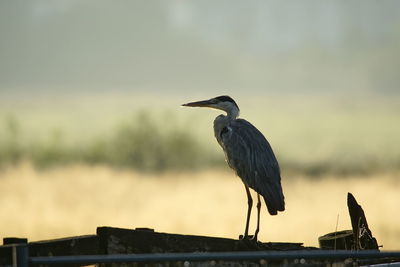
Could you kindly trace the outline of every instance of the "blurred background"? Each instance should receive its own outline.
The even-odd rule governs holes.
[[[0,212],[0,237],[19,236],[35,240],[95,232],[95,226],[106,225],[118,227],[150,227],[159,231],[220,236],[235,238],[243,232],[247,202],[241,182],[226,165],[223,153],[213,137],[212,122],[219,111],[182,108],[183,103],[227,94],[234,98],[241,109],[241,114],[263,132],[272,145],[280,163],[287,208],[281,215],[272,217],[264,211],[260,238],[264,241],[301,242],[316,246],[318,236],[336,230],[351,228],[346,205],[347,192],[352,192],[364,209],[372,231],[383,248],[397,249],[400,236],[400,100],[400,2],[394,0],[360,1],[205,1],[183,0],[159,1],[122,1],[33,0],[33,1],[0,1]]]

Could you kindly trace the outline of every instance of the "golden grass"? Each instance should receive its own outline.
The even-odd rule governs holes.
[[[133,228],[138,227],[150,227],[157,231],[187,234],[194,234],[235,238],[243,232],[247,202],[243,186],[238,178],[231,171],[206,171],[198,173],[151,175],[140,174],[129,171],[119,171],[104,167],[73,166],[44,171],[37,171],[29,163],[0,171],[0,237],[15,236],[38,240],[94,233],[97,226],[106,226]],[[303,242],[307,245],[318,246],[317,237],[335,230],[337,214],[339,217],[338,230],[351,228],[346,205],[346,192],[352,192],[364,209],[372,231],[380,244],[384,245],[384,249],[399,249],[400,231],[399,209],[400,199],[400,173],[390,173],[365,177],[328,177],[318,180],[297,176],[282,179],[286,198],[287,210],[278,216],[269,216],[264,208],[262,212],[260,239],[264,241],[280,241]],[[252,227],[256,221],[253,215]]]

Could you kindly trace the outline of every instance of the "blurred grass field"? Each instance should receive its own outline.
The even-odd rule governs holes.
[[[0,162],[4,165],[22,160],[31,160],[36,166],[43,167],[75,163],[102,164],[119,167],[130,167],[144,171],[186,170],[196,168],[201,169],[218,166],[225,167],[221,150],[214,139],[211,121],[220,113],[214,110],[181,108],[181,104],[188,101],[207,98],[211,95],[198,94],[188,97],[176,93],[162,97],[150,94],[144,95],[109,92],[94,94],[56,94],[52,93],[17,95],[7,94],[0,97]],[[396,170],[400,168],[400,146],[399,99],[375,96],[339,95],[260,95],[252,97],[240,94],[232,96],[237,100],[242,111],[240,116],[247,119],[263,132],[272,145],[283,168],[311,175],[318,175],[326,173],[347,174],[364,174],[383,171]]]
[[[39,240],[76,235],[94,233],[97,226],[106,226],[133,228],[138,227],[150,227],[158,231],[185,234],[193,234],[236,238],[243,232],[247,207],[246,195],[241,181],[230,171],[213,170],[191,173],[167,173],[160,175],[145,174],[129,171],[115,170],[105,167],[71,166],[42,171],[35,170],[31,164],[25,164],[5,169],[0,172],[0,212],[2,216],[0,222],[0,238],[8,236],[27,237],[31,240]],[[317,237],[336,230],[336,218],[339,216],[338,230],[351,229],[346,203],[347,192],[352,192],[364,209],[372,232],[384,249],[399,249],[400,228],[398,208],[400,201],[398,192],[400,184],[399,172],[362,177],[358,176],[341,177],[327,176],[322,179],[313,179],[299,175],[283,174],[283,186],[286,197],[286,211],[274,217],[267,214],[264,204],[262,213],[260,237],[261,241],[302,242],[309,246],[318,246]],[[255,227],[255,213],[253,213],[251,226]]]

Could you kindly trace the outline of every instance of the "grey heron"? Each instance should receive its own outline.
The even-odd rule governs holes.
[[[207,107],[225,111],[226,115],[220,114],[214,121],[214,134],[219,144],[224,151],[226,160],[228,164],[236,173],[241,179],[244,184],[248,200],[248,206],[245,230],[243,237],[245,239],[249,239],[249,224],[253,200],[249,188],[251,188],[257,192],[257,225],[254,236],[251,239],[256,240],[259,232],[261,203],[260,199],[260,195],[264,198],[268,211],[271,215],[275,215],[280,211],[284,211],[285,208],[284,197],[281,185],[280,167],[277,160],[270,145],[262,133],[248,121],[238,118],[239,114],[239,108],[235,101],[229,96],[220,96],[207,100],[192,102],[184,104],[181,106],[194,107]]]

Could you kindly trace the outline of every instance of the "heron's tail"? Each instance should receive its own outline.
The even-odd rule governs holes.
[[[274,190],[269,193],[271,194],[267,194],[263,196],[269,213],[271,214],[269,215],[277,215],[278,211],[284,211],[285,209],[284,195],[283,194],[282,189],[279,185],[279,189],[277,188],[279,190]]]

